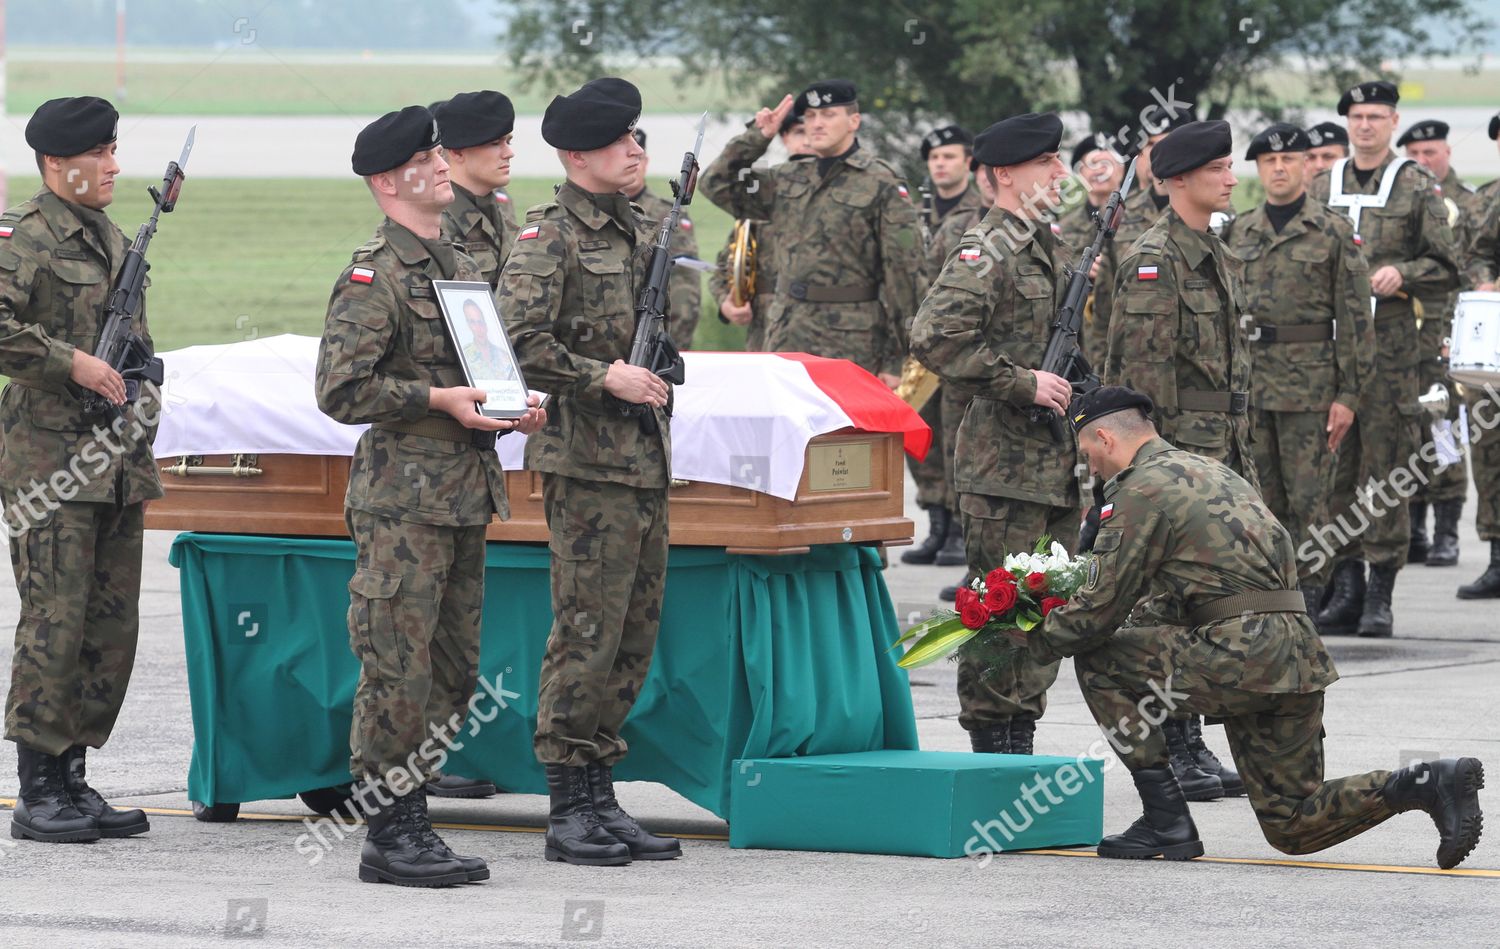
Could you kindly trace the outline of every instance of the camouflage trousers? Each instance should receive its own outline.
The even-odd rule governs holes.
[[[547,473],[542,475],[545,510],[551,537],[551,587],[553,622],[539,681],[539,703],[534,748],[539,763],[580,766],[597,761],[612,765],[624,757],[628,748],[620,733],[647,677],[659,628],[668,556],[668,500],[664,489],[644,489]]]
[[[1235,764],[1245,783],[1251,805],[1269,844],[1287,854],[1303,854],[1322,850],[1360,834],[1395,814],[1381,793],[1390,773],[1383,770],[1325,781],[1322,733],[1323,693],[1259,693],[1230,688],[1214,675],[1211,646],[1184,627],[1122,628],[1100,648],[1074,657],[1075,668],[1086,703],[1119,757],[1131,771],[1168,765],[1168,753],[1160,725],[1167,701],[1188,712],[1223,720]]]
[[[1335,470],[1336,455],[1327,448],[1326,410],[1303,412],[1274,412],[1257,410],[1255,414],[1255,438],[1253,450],[1262,499],[1291,535],[1296,550],[1307,540],[1312,526],[1326,523]],[[1326,559],[1298,557],[1299,581],[1305,584],[1323,585],[1327,583],[1331,569]]]
[[[968,404],[968,398],[956,393],[949,395],[953,387],[941,385],[920,411],[920,415],[933,431],[932,445],[923,461],[918,462],[908,458],[907,463],[917,489],[916,500],[923,509],[941,505],[951,511],[957,511],[957,495],[954,486],[954,453],[958,428]]]
[[[37,522],[10,536],[10,549],[20,602],[10,688],[6,709],[5,738],[46,754],[57,755],[74,746],[102,747],[112,733],[130,681],[138,641],[144,505],[62,501]]]
[[[1400,567],[1405,563],[1409,543],[1410,521],[1408,505],[1388,486],[1384,493],[1396,503],[1388,505],[1377,492],[1370,499],[1372,510],[1359,503],[1357,493],[1373,480],[1382,485],[1389,485],[1392,472],[1408,467],[1413,454],[1422,444],[1417,415],[1417,367],[1390,367],[1381,359],[1376,384],[1361,398],[1354,422],[1339,449],[1328,525],[1314,526],[1312,535],[1331,550],[1330,562],[1359,558],[1374,565]]]
[[[1500,540],[1500,426],[1485,428],[1481,423],[1494,421],[1500,414],[1500,406],[1481,389],[1466,387],[1465,400],[1468,407],[1469,423],[1472,438],[1470,446],[1471,471],[1477,494],[1476,526],[1480,539],[1486,541]]]
[[[348,623],[351,647],[360,664],[351,731],[351,774],[385,776],[399,767],[426,781],[436,761],[416,753],[435,727],[445,732],[453,714],[464,720],[477,683],[485,555],[485,526],[450,527],[408,522],[350,509],[345,519],[357,548],[356,568],[349,585]]]
[[[970,571],[980,576],[1001,565],[1006,555],[1031,551],[1040,536],[1048,533],[1071,552],[1076,546],[1079,523],[1079,511],[1019,500],[964,493],[959,500],[964,524],[966,555]],[[997,674],[986,676],[983,662],[970,659],[959,660],[957,692],[961,708],[959,724],[968,731],[994,726],[1022,712],[1039,718],[1045,711],[1047,690],[1056,680],[1059,662],[1040,664],[1019,648],[1015,661]]]
[[[1440,466],[1421,459],[1417,465],[1427,480],[1425,484],[1420,480],[1410,501],[1428,503],[1444,501],[1463,501],[1467,493],[1467,476],[1465,460],[1461,458],[1457,463]],[[1447,376],[1446,363],[1434,358],[1425,358],[1419,368],[1420,394],[1425,394],[1433,384],[1439,384],[1447,390],[1449,399],[1449,410],[1445,417],[1456,428],[1461,401],[1452,382]],[[1432,438],[1431,417],[1424,414],[1420,419],[1421,434],[1424,439]],[[1422,329],[1424,353],[1429,351],[1428,330],[1429,322],[1424,322]],[[1465,455],[1463,443],[1458,440],[1457,447]],[[1430,344],[1440,347],[1440,340]]]

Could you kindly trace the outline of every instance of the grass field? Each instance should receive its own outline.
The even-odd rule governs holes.
[[[360,180],[286,180],[190,179],[176,210],[163,218],[150,250],[152,286],[146,310],[157,349],[163,351],[196,344],[231,342],[285,333],[320,335],[332,283],[349,261],[352,251],[370,237],[381,217]],[[151,210],[144,180],[119,180],[110,215],[131,238]],[[705,200],[692,205],[701,252],[712,259],[726,238],[732,221]],[[743,330],[725,325],[706,309],[695,344],[700,349],[742,349]],[[509,189],[520,218],[528,207],[551,199],[553,181],[541,179],[517,179]],[[13,176],[9,185],[13,203],[41,187],[36,177]]]

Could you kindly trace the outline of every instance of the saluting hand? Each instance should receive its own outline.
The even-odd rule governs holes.
[[[122,405],[126,398],[126,389],[123,378],[107,362],[79,349],[74,348],[70,372],[70,379],[79,385],[102,396],[114,405]]]
[[[608,393],[628,403],[650,405],[654,407],[666,407],[668,392],[667,383],[645,368],[632,365],[623,360],[616,360],[607,371],[604,386]]]
[[[756,127],[768,140],[773,138],[779,133],[782,123],[793,108],[794,98],[788,93],[775,108],[762,108],[756,113],[754,120]]]
[[[1036,380],[1036,393],[1033,400],[1036,405],[1051,409],[1061,415],[1065,413],[1072,398],[1072,386],[1068,381],[1058,375],[1040,370],[1032,370]]]

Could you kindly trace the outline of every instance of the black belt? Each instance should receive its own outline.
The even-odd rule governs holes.
[[[1246,414],[1249,406],[1249,392],[1245,391],[1179,390],[1177,394],[1177,406],[1180,410],[1224,413],[1234,415]]]
[[[1275,591],[1255,591],[1231,595],[1210,601],[1194,610],[1186,617],[1190,626],[1200,626],[1248,613],[1270,613],[1277,612],[1306,613],[1306,599],[1299,590],[1279,590]]]
[[[1281,343],[1314,342],[1336,339],[1336,330],[1334,322],[1319,324],[1282,326],[1255,324],[1256,334],[1253,341],[1263,343]]]
[[[801,281],[779,278],[776,285],[776,293],[801,301],[820,303],[854,303],[878,300],[878,288],[872,284],[837,286],[813,286]]]
[[[491,450],[495,448],[497,432],[467,428],[454,419],[430,416],[416,421],[386,421],[374,423],[371,428],[380,430],[440,439],[471,445],[477,448]]]

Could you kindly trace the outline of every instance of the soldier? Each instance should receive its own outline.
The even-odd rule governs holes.
[[[1290,535],[1260,500],[1254,485],[1216,461],[1174,447],[1157,435],[1150,420],[1151,401],[1127,388],[1105,386],[1083,397],[1070,413],[1080,449],[1096,478],[1107,479],[1104,509],[1086,584],[1024,639],[1039,663],[1071,655],[1086,702],[1132,776],[1145,812],[1125,833],[1105,837],[1097,847],[1099,857],[1190,859],[1204,852],[1157,722],[1175,707],[1224,719],[1236,764],[1245,772],[1251,806],[1270,845],[1287,854],[1324,850],[1406,810],[1423,810],[1433,818],[1441,836],[1435,859],[1441,868],[1457,866],[1475,847],[1483,824],[1477,793],[1484,783],[1482,764],[1475,758],[1449,759],[1324,781],[1322,738],[1324,691],[1339,676],[1305,612]],[[1143,597],[1158,603],[1167,622],[1159,627],[1120,626]]]
[[[1296,126],[1278,122],[1254,137],[1245,156],[1255,164],[1267,197],[1265,204],[1237,217],[1226,244],[1243,263],[1248,312],[1256,317],[1250,331],[1256,390],[1253,408],[1255,439],[1253,450],[1263,498],[1301,551],[1312,526],[1326,524],[1338,448],[1353,422],[1360,395],[1372,384],[1375,342],[1369,310],[1369,274],[1347,219],[1306,198],[1305,156],[1308,136]],[[1320,607],[1328,566],[1327,558],[1303,558],[1298,562],[1298,578],[1311,614]]]
[[[1314,178],[1308,189],[1313,199],[1349,215],[1369,267],[1375,310],[1376,372],[1382,383],[1365,391],[1338,461],[1333,499],[1332,590],[1316,621],[1323,634],[1358,632],[1360,636],[1389,637],[1393,632],[1391,598],[1396,576],[1408,554],[1409,518],[1405,500],[1390,497],[1385,480],[1419,448],[1419,367],[1423,354],[1409,294],[1442,294],[1456,286],[1455,247],[1432,176],[1413,161],[1395,156],[1389,148],[1398,118],[1396,86],[1379,80],[1358,85],[1341,96],[1337,111],[1347,117],[1354,155]],[[1371,564],[1367,586],[1364,563]]]
[[[493,287],[497,284],[499,271],[514,242],[516,227],[514,212],[504,188],[510,183],[514,114],[512,102],[502,93],[488,90],[458,94],[434,108],[444,155],[449,164],[454,201],[443,210],[444,237],[458,244],[480,264],[483,279]],[[430,786],[430,790],[446,794],[446,789]]]
[[[680,349],[690,349],[701,313],[702,283],[700,271],[688,266],[675,264],[671,270],[669,298],[672,306],[668,316],[669,335]],[[646,182],[649,155],[646,151],[646,133],[637,127],[633,133],[643,153],[635,178],[625,191],[630,200],[641,207],[649,223],[659,225],[671,210],[674,201],[651,192]],[[700,255],[693,227],[687,208],[680,210],[678,227],[668,243],[673,257],[684,257],[697,260]]]
[[[744,351],[755,352],[764,350],[764,331],[775,294],[776,277],[773,267],[775,252],[775,235],[769,221],[755,220],[752,231],[756,242],[755,271],[755,294],[746,302],[737,306],[730,298],[730,255],[733,242],[732,234],[717,258],[716,267],[710,278],[710,296],[719,301],[718,311],[720,322],[747,327]],[[779,127],[778,137],[790,160],[808,157],[805,127],[801,116],[789,112]]]
[[[489,878],[483,859],[457,857],[431,828],[422,785],[432,776],[432,759],[416,754],[423,742],[464,719],[477,679],[487,524],[495,513],[508,517],[503,475],[493,444],[497,431],[535,431],[546,415],[538,410],[513,423],[478,414],[485,391],[465,385],[457,348],[445,332],[432,280],[479,280],[478,262],[441,236],[443,209],[453,198],[433,116],[422,106],[410,106],[371,122],[356,138],[351,164],[386,217],[371,240],[357,249],[332,290],[319,356],[316,384],[319,409],[340,423],[372,425],[355,446],[346,497],[346,523],[357,550],[348,615],[351,646],[361,666],[351,732],[351,772],[365,783],[359,792],[369,813],[359,879],[430,888]]]
[[[148,384],[128,407],[124,380],[108,363],[92,355],[111,287],[129,244],[104,211],[114,198],[118,112],[104,99],[89,96],[48,100],[37,109],[24,129],[44,184],[39,193],[0,216],[0,371],[11,377],[0,399],[0,490],[20,602],[4,736],[16,744],[20,788],[10,832],[16,838],[65,843],[132,836],[151,829],[144,812],[111,807],[86,781],[86,750],[102,747],[111,735],[129,684],[136,650],[145,502],[163,495],[151,448],[161,410],[159,392]],[[86,411],[82,399],[93,392],[121,408],[114,419]],[[143,307],[133,328],[151,345]]]
[[[1038,194],[1055,202],[1058,183],[1069,173],[1057,154],[1063,125],[1055,113],[1014,116],[988,127],[974,142],[974,158],[994,193],[994,206],[948,258],[919,311],[911,332],[914,355],[941,375],[945,385],[972,397],[956,435],[955,476],[970,572],[980,576],[1000,565],[1007,554],[1028,551],[1044,533],[1070,547],[1076,537],[1079,510],[1073,440],[1055,441],[1047,425],[1030,418],[1031,407],[1060,415],[1072,397],[1069,381],[1039,369],[1051,325],[1067,283],[1045,210],[1036,206]],[[1032,754],[1035,725],[1045,710],[1047,689],[1057,677],[1057,663],[1034,664],[1022,658],[999,674],[987,672],[983,662],[965,658],[958,669],[960,720],[976,752]]]
[[[1212,121],[1183,124],[1156,143],[1150,154],[1151,176],[1166,186],[1171,207],[1125,252],[1116,275],[1107,357],[1102,377],[1106,383],[1134,386],[1152,397],[1162,437],[1188,450],[1225,462],[1253,485],[1258,484],[1250,447],[1249,402],[1251,359],[1241,319],[1246,310],[1235,258],[1208,228],[1211,214],[1228,210],[1236,180],[1231,168],[1231,133],[1227,122]],[[1243,783],[1203,742],[1199,718],[1172,718],[1162,724],[1172,751],[1172,762],[1189,800],[1206,800],[1243,793]]]
[[[1420,479],[1408,505],[1411,524],[1407,562],[1438,566],[1455,566],[1459,555],[1458,526],[1467,489],[1463,443],[1457,437],[1459,397],[1447,374],[1449,342],[1457,296],[1456,287],[1450,293],[1418,293],[1422,314],[1419,326],[1422,353],[1419,387],[1424,394],[1435,384],[1448,391],[1449,409],[1445,419],[1432,425],[1434,441],[1439,443],[1439,433],[1457,457],[1432,465],[1419,456]],[[1462,181],[1451,167],[1451,149],[1446,140],[1450,127],[1442,121],[1428,120],[1413,124],[1398,138],[1397,145],[1406,149],[1406,154],[1434,176],[1458,249],[1466,248],[1469,227],[1479,210],[1475,189]],[[1430,551],[1426,530],[1428,504],[1433,510],[1434,530]]]
[[[1349,153],[1349,140],[1347,131],[1340,125],[1331,121],[1318,124],[1306,130],[1310,148],[1306,151],[1306,170],[1309,180],[1318,173],[1330,169],[1336,161],[1347,158]]]
[[[1477,435],[1472,442],[1472,471],[1478,498],[1476,525],[1480,539],[1490,543],[1490,559],[1486,570],[1474,582],[1458,587],[1457,596],[1462,599],[1500,598],[1500,432],[1492,427],[1480,433],[1475,424]],[[1495,292],[1500,281],[1500,178],[1481,188],[1481,198],[1488,198],[1488,212],[1483,221],[1475,228],[1467,259],[1466,279],[1469,285],[1480,292]],[[1466,396],[1470,420],[1481,421],[1480,403],[1487,403],[1482,412],[1492,422],[1500,410],[1485,393],[1471,389]],[[1490,120],[1488,132],[1494,140],[1500,131],[1500,113]]]
[[[1125,170],[1122,160],[1112,149],[1101,144],[1105,137],[1096,133],[1081,140],[1073,149],[1071,167],[1086,188],[1085,200],[1058,219],[1057,228],[1060,239],[1073,253],[1079,253],[1091,242],[1098,227],[1098,216],[1112,193],[1121,186]],[[1106,358],[1108,312],[1099,313],[1097,292],[1092,294],[1086,308],[1083,341],[1085,355],[1092,366],[1102,367]]]
[[[552,804],[544,849],[546,860],[609,866],[680,856],[679,841],[650,834],[617,805],[611,769],[629,750],[620,732],[647,676],[657,636],[668,557],[669,389],[652,371],[628,363],[635,327],[635,303],[647,277],[655,228],[621,192],[638,180],[643,151],[632,134],[642,106],[637,88],[618,78],[592,80],[568,97],[555,96],[542,118],[542,138],[556,149],[567,178],[552,203],[532,208],[502,275],[499,293],[513,344],[529,382],[554,395],[547,425],[526,444],[525,467],[541,473],[545,514],[551,535],[553,623],[540,676],[535,753],[545,768]],[[639,418],[619,411],[624,403],[647,407]]]
[[[842,79],[815,83],[794,98],[788,94],[774,109],[761,108],[747,131],[734,138],[703,174],[702,187],[711,201],[734,216],[769,220],[777,236],[773,266],[778,282],[763,345],[770,351],[797,351],[850,360],[878,376],[890,387],[896,387],[907,351],[907,330],[924,291],[919,222],[903,177],[894,167],[862,148],[856,136],[862,120],[854,84]],[[794,112],[804,117],[812,157],[791,161],[762,172],[754,168],[786,116]]]
[[[902,553],[901,562],[911,564],[963,565],[967,562],[960,519],[956,515],[956,500],[944,471],[951,467],[954,441],[966,399],[946,398],[946,388],[940,385],[920,411],[933,433],[933,441],[923,461],[907,460],[917,491],[917,504],[929,514],[929,536],[920,544]],[[922,140],[921,153],[927,168],[932,190],[923,197],[923,225],[929,237],[929,273],[937,273],[946,257],[946,247],[937,257],[931,244],[946,220],[957,216],[971,225],[987,210],[979,189],[970,178],[973,137],[959,125],[948,125],[929,132]]]
[[[462,311],[470,340],[461,347],[465,363],[469,368],[475,380],[490,380],[513,381],[517,379],[516,369],[503,345],[489,338],[489,327],[480,306],[470,298],[463,303]]]

